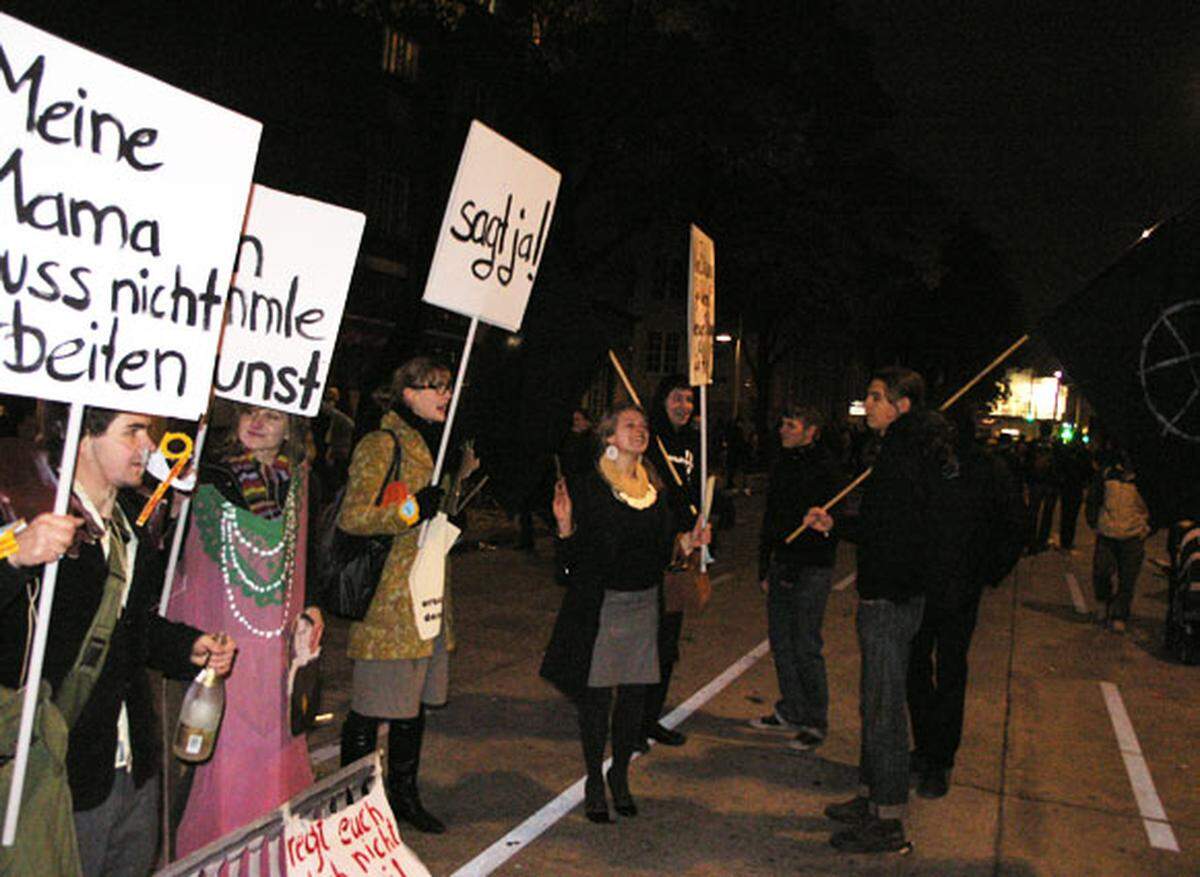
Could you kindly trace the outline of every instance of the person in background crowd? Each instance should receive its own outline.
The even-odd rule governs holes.
[[[164,552],[153,532],[134,523],[146,499],[135,490],[141,485],[154,442],[149,438],[150,416],[90,407],[85,412],[76,461],[74,495],[68,515],[38,514],[17,538],[18,552],[0,563],[0,685],[13,691],[22,687],[35,583],[44,564],[59,561],[59,574],[42,672],[70,729],[66,760],[79,854],[84,877],[148,874],[153,865],[159,838],[159,728],[145,667],[152,667],[176,678],[188,678],[205,664],[224,676],[232,669],[236,641],[161,618],[156,612],[164,574]],[[101,616],[109,593],[120,595],[113,610],[116,621],[105,652],[95,658],[96,677],[76,663],[84,643],[94,638],[93,622]],[[48,418],[52,440],[51,460],[60,456],[66,421],[65,409]],[[54,815],[33,813],[22,817],[50,820]]]
[[[1018,485],[1004,462],[985,452],[974,439],[974,419],[970,407],[963,404],[955,420],[954,462],[936,482],[931,494],[932,554],[927,573],[926,602],[921,624],[913,640],[907,678],[907,697],[914,739],[911,767],[919,775],[918,796],[938,799],[949,791],[949,778],[961,740],[968,673],[968,655],[983,587],[997,585],[1011,570],[1020,556],[1025,538],[1025,514]]]
[[[289,678],[295,636],[305,636],[309,653],[318,649],[325,623],[320,609],[306,601],[306,571],[308,535],[308,469],[303,421],[283,411],[217,400],[216,420],[231,420],[230,431],[201,462],[187,537],[168,606],[168,617],[207,629],[233,631],[241,644],[237,671],[226,686],[226,711],[212,759],[196,766],[186,807],[177,832],[177,855],[183,856],[264,815],[313,783],[306,736],[291,733]]]
[[[557,482],[553,507],[558,535],[558,557],[568,585],[541,668],[541,675],[576,703],[586,770],[585,815],[594,823],[610,822],[602,765],[611,722],[613,759],[607,778],[616,812],[632,818],[639,811],[628,787],[628,766],[642,729],[646,689],[659,681],[661,662],[658,655],[663,576],[677,542],[684,555],[708,540],[708,529],[678,533],[676,517],[664,495],[662,482],[643,460],[650,434],[641,408],[631,403],[616,406],[599,424],[599,435],[605,449],[593,471]]]
[[[1069,552],[1074,546],[1079,514],[1082,505],[1085,488],[1093,476],[1094,472],[1090,455],[1077,434],[1070,442],[1061,443],[1055,446],[1057,459],[1055,465],[1059,478],[1061,503],[1060,510],[1060,535],[1059,546],[1061,550]]]
[[[857,584],[859,599],[856,624],[861,656],[860,713],[862,721],[858,795],[845,802],[828,806],[825,815],[849,826],[831,836],[833,846],[847,852],[901,851],[909,848],[902,823],[909,792],[909,749],[905,690],[911,641],[921,623],[933,540],[938,529],[933,520],[930,498],[935,480],[941,478],[950,451],[945,420],[923,409],[925,386],[920,374],[897,365],[877,371],[868,385],[865,401],[867,425],[882,437],[872,476],[865,482],[859,514],[833,517],[818,506],[810,509],[804,521],[821,532],[829,533],[836,526],[843,537],[857,543]]]
[[[693,424],[694,392],[685,375],[679,374],[663,378],[656,391],[650,413],[650,456],[664,481],[667,502],[674,516],[677,530],[690,530],[695,523],[701,506],[700,465],[700,436]],[[647,691],[642,737],[638,742],[639,751],[647,751],[650,739],[668,746],[682,746],[687,738],[682,732],[664,727],[660,721],[666,701],[674,666],[678,659],[683,620],[683,612],[664,612],[660,619],[659,652],[660,680]],[[682,486],[676,483],[668,470],[668,459],[682,481]]]
[[[1027,448],[1025,476],[1028,494],[1028,553],[1035,554],[1045,551],[1048,547],[1054,511],[1058,496],[1058,474],[1056,470],[1054,453],[1049,434],[1050,425],[1042,422],[1039,426],[1039,439]]]
[[[568,477],[590,471],[594,469],[597,450],[592,422],[587,412],[581,408],[576,408],[572,413],[572,419],[570,428],[563,440],[559,450],[560,462],[563,474]]]
[[[1093,585],[1098,607],[1096,611],[1096,621],[1118,633],[1125,632],[1138,576],[1145,556],[1144,541],[1150,530],[1149,511],[1136,485],[1136,474],[1127,454],[1119,449],[1096,476],[1088,493],[1086,515],[1088,523],[1097,533],[1093,563]],[[1114,595],[1112,583],[1115,574],[1118,584]]]
[[[771,472],[760,538],[758,578],[767,598],[768,633],[781,695],[772,712],[749,722],[755,729],[793,734],[789,747],[799,750],[813,749],[824,741],[828,728],[828,688],[823,650],[822,629],[836,555],[836,540],[809,528],[789,544],[786,539],[802,522],[805,510],[828,501],[842,485],[843,478],[834,461],[818,441],[823,420],[814,408],[792,404],[784,408],[779,428],[782,450]]]
[[[314,466],[318,470],[323,481],[324,494],[331,497],[340,489],[345,480],[355,429],[355,420],[339,409],[340,393],[336,387],[326,387],[318,416],[314,419],[311,433],[316,453]]]
[[[376,750],[379,721],[388,721],[388,795],[395,814],[424,833],[444,833],[445,824],[423,807],[416,781],[424,736],[426,707],[442,707],[448,698],[449,654],[455,647],[451,593],[447,576],[441,632],[433,640],[422,640],[417,631],[408,579],[417,553],[419,524],[438,514],[444,491],[430,481],[452,393],[452,374],[447,367],[423,356],[408,360],[393,375],[392,407],[380,418],[378,430],[368,433],[355,449],[337,526],[348,533],[361,536],[389,535],[394,537],[377,590],[364,619],[350,626],[349,657],[353,660],[352,703],[341,733],[341,762],[344,766]],[[376,505],[396,453],[400,454],[400,491],[406,498],[397,504]]]

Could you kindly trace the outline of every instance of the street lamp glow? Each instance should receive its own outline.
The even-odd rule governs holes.
[[[733,337],[730,333],[722,333],[716,334],[714,340],[719,343],[728,343],[733,341]]]

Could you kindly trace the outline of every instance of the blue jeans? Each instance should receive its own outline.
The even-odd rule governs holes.
[[[860,783],[869,789],[870,801],[879,806],[903,805],[907,802],[909,789],[909,733],[906,703],[906,681],[911,642],[920,626],[925,602],[922,596],[901,604],[885,600],[859,600],[856,625],[861,657],[860,698],[861,736],[860,757]]]
[[[826,670],[823,654],[822,626],[827,601],[831,590],[832,569],[825,567],[805,567],[792,579],[783,578],[777,566],[771,566],[767,602],[768,636],[775,664],[781,698],[776,705],[776,712],[786,721],[824,735],[828,727],[828,692]]]

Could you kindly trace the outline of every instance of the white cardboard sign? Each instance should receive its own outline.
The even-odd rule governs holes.
[[[370,793],[354,804],[321,819],[311,820],[289,815],[285,817],[285,865],[287,877],[430,877],[429,871],[403,842],[394,816],[387,801],[382,782],[377,778]]]
[[[261,132],[260,124],[0,14],[0,392],[197,419],[207,406],[225,299]]]
[[[254,186],[238,251],[234,278],[227,295],[226,323],[214,384],[217,396],[310,417],[317,415],[364,227],[364,214],[257,185]]]
[[[439,234],[423,298],[427,302],[514,331],[519,330],[549,233],[561,175],[554,169],[476,120],[471,124]]]
[[[712,383],[715,316],[715,253],[713,241],[695,225],[691,225],[689,247],[688,300],[688,338],[689,382],[693,387]]]

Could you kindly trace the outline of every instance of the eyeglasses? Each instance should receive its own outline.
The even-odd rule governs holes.
[[[432,390],[437,393],[449,393],[452,389],[452,385],[448,381],[415,385],[411,385],[411,389],[418,390]]]

